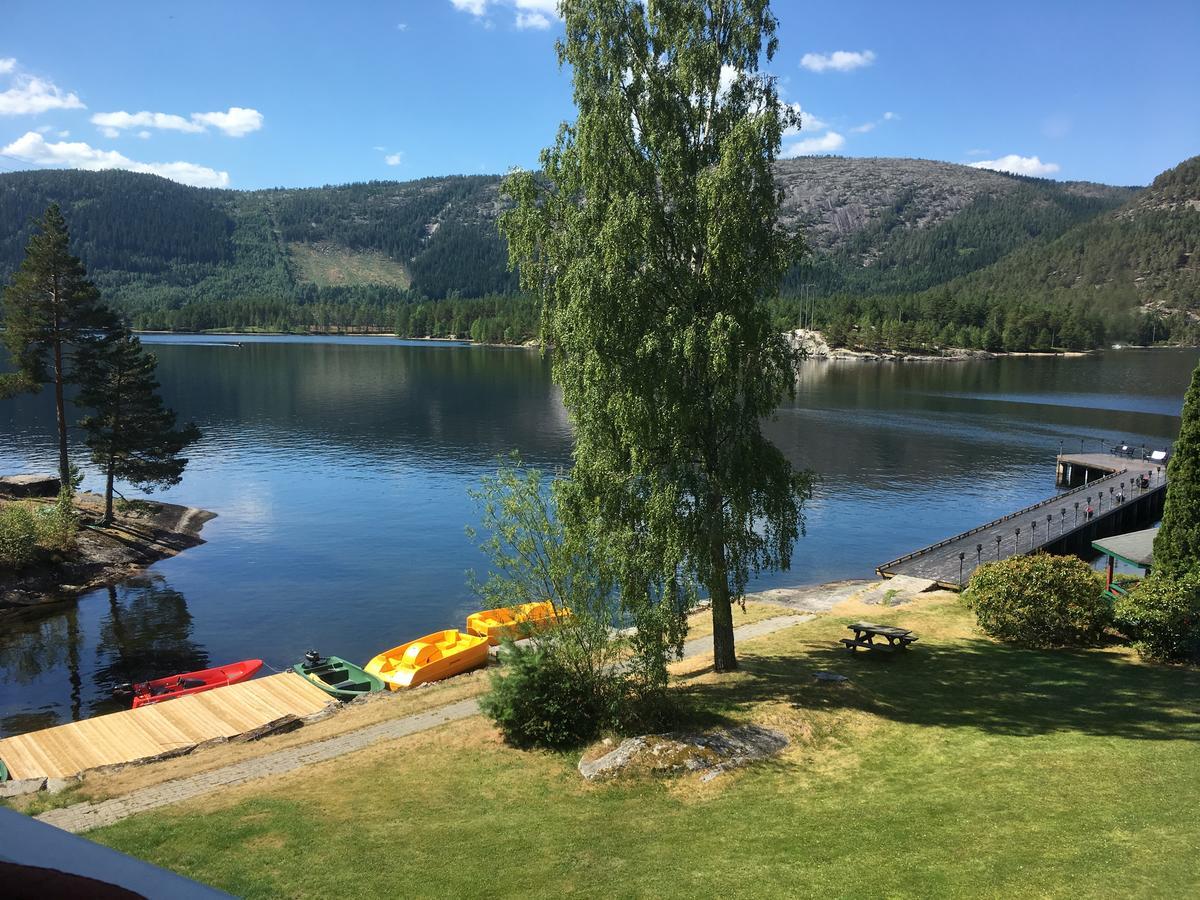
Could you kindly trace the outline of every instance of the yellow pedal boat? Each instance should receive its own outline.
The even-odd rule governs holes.
[[[477,612],[468,616],[466,622],[466,629],[469,633],[487,638],[490,644],[497,645],[505,638],[516,639],[527,636],[531,632],[550,627],[562,621],[571,614],[565,608],[557,610],[551,602],[544,601],[519,605],[512,608],[501,608]]]
[[[442,679],[486,665],[488,657],[488,642],[486,638],[453,630],[437,632],[395,647],[376,656],[363,667],[366,672],[379,678],[392,691]]]

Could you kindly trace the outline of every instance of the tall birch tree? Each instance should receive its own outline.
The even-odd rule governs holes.
[[[711,597],[715,669],[736,669],[732,609],[755,571],[788,567],[811,484],[762,433],[761,425],[794,386],[793,358],[782,336],[773,331],[764,305],[803,246],[779,227],[780,192],[771,173],[785,130],[799,125],[798,115],[780,100],[775,80],[759,70],[775,53],[777,20],[764,0],[562,0],[565,37],[558,43],[558,60],[572,72],[577,119],[561,126],[555,144],[541,153],[542,173],[515,172],[505,182],[515,206],[500,221],[524,287],[542,298],[542,339],[553,347],[553,372],[576,427],[574,502],[563,507],[567,520],[590,525],[618,571],[622,594],[672,599],[694,577]]]

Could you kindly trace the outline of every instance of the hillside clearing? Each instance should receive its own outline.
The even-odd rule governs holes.
[[[296,268],[299,282],[314,284],[319,287],[333,287],[351,285],[383,285],[408,289],[411,285],[411,277],[403,265],[380,252],[374,251],[360,252],[329,243],[308,243],[294,242],[288,244],[288,249]]]

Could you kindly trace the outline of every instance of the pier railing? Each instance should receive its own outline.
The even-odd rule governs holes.
[[[1094,483],[1086,484],[1030,505],[984,524],[960,533],[934,544],[881,564],[875,570],[880,574],[885,570],[984,531],[991,529],[1008,521],[1026,514],[1041,507],[1061,502],[1064,498],[1068,498],[1094,488]],[[1130,470],[1126,468],[1111,472],[1105,479],[1125,474]]]

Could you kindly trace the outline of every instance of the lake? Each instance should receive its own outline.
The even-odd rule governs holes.
[[[153,566],[144,576],[84,596],[79,603],[0,623],[0,734],[17,733],[120,708],[111,698],[111,685],[254,656],[281,670],[310,648],[364,661],[381,649],[443,627],[458,627],[475,607],[463,572],[486,564],[463,530],[478,518],[467,492],[511,449],[545,470],[569,465],[573,433],[544,359],[531,351],[365,338],[145,336],[160,359],[160,377],[166,402],[204,431],[181,486],[153,496],[217,512],[202,533],[208,543]],[[1180,406],[1198,351],[1116,351],[1079,358],[1013,358],[946,363],[808,362],[800,369],[796,396],[767,427],[770,435],[795,464],[821,476],[789,571],[763,576],[755,588],[872,577],[874,565],[1054,494],[1054,456],[1058,449],[1096,451],[1118,440],[1159,447],[1176,436]],[[44,394],[0,402],[0,472],[56,470],[51,400]]]

